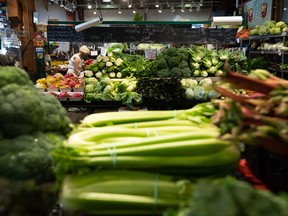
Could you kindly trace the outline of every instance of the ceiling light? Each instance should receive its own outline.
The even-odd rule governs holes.
[[[95,11],[94,9],[93,14],[96,15],[97,13],[96,9]]]
[[[196,7],[196,11],[200,11],[200,6],[199,3]]]
[[[110,0],[101,0],[104,2],[102,3],[108,3],[112,1]]]
[[[119,6],[118,13],[119,14],[123,13],[122,12]]]
[[[132,12],[135,14],[136,12],[136,10],[135,5]]]
[[[200,0],[199,5],[199,6],[203,6],[203,0]]]
[[[90,4],[88,4],[87,7],[88,9],[92,9],[92,5]]]
[[[145,1],[141,0],[140,5],[141,8],[145,7],[144,6],[144,2]]]
[[[288,9],[286,7],[282,9],[285,11]]]
[[[160,6],[158,0],[157,0],[155,6],[157,8]]]
[[[128,8],[132,8],[132,0],[129,0],[128,4]]]
[[[185,12],[184,5],[182,5],[181,10],[182,14],[183,13]]]
[[[162,13],[162,7],[161,5],[158,11],[160,13]]]
[[[60,2],[60,7],[64,7],[64,1],[62,0]]]
[[[172,4],[171,7],[171,12],[174,13],[175,11],[174,4]]]
[[[193,8],[192,3],[189,10],[191,12],[193,12]]]

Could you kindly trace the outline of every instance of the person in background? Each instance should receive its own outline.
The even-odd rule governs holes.
[[[70,58],[68,67],[67,74],[73,74],[75,76],[79,77],[81,73],[83,70],[83,63],[82,65],[83,60],[83,56],[85,55],[89,55],[90,53],[90,52],[89,48],[85,45],[80,47],[79,52],[76,53]]]

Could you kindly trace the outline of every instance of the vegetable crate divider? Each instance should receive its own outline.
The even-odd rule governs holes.
[[[273,153],[267,150],[260,148],[256,146],[246,145],[244,155],[248,166],[254,175],[262,181],[271,191],[276,193],[281,192],[288,192],[288,157]]]

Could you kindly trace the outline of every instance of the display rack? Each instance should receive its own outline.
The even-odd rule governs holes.
[[[273,56],[273,57],[278,59],[281,63],[281,64],[285,64],[287,61],[288,51],[274,50],[256,50],[251,48],[252,42],[255,41],[262,43],[271,39],[282,41],[284,45],[285,44],[287,40],[288,33],[286,32],[281,33],[283,34],[273,35],[265,35],[251,36],[248,38],[243,39],[239,39],[240,45],[241,48],[245,42],[246,44],[248,40],[248,47],[249,47],[247,56],[251,60],[252,56],[259,55],[269,55],[270,57],[268,58],[272,58],[271,56]],[[286,70],[278,70],[270,67],[268,70],[277,74],[282,78],[285,78],[285,74],[286,76],[288,75],[288,71]]]

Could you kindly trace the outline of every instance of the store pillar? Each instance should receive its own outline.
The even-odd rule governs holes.
[[[37,79],[41,78],[46,77],[45,67],[44,54],[45,56],[44,49],[43,47],[36,47],[35,50],[36,58],[35,56],[36,62],[37,78]]]

